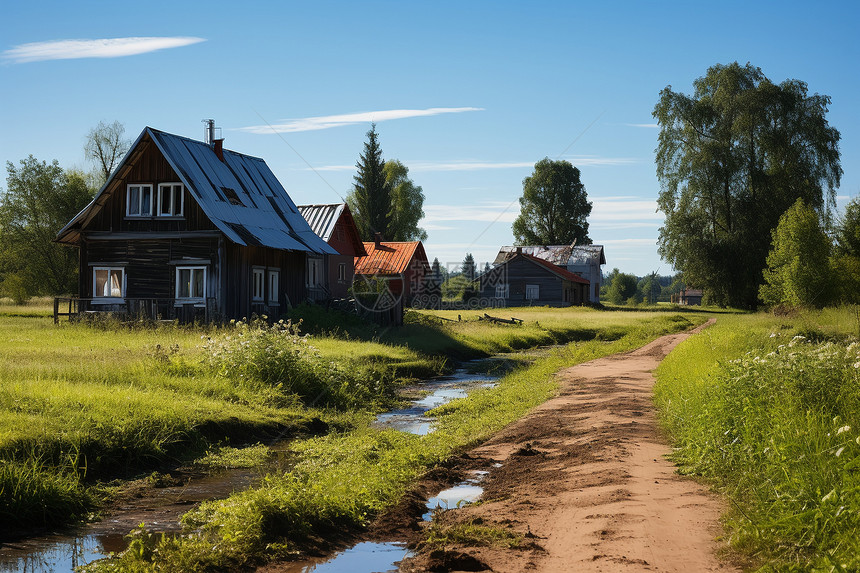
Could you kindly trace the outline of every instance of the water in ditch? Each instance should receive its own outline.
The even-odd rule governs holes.
[[[182,486],[164,488],[137,504],[130,502],[129,506],[120,508],[116,515],[72,532],[26,539],[19,542],[0,543],[0,573],[22,572],[31,573],[67,573],[82,565],[124,550],[127,544],[125,536],[143,521],[150,532],[176,534],[180,531],[179,517],[201,501],[227,497],[230,493],[252,486],[260,477],[260,473],[247,470],[230,470],[213,475],[194,479]],[[470,372],[466,369],[459,369],[450,375],[430,379],[414,385],[406,390],[418,396],[409,405],[379,415],[374,423],[376,427],[391,428],[424,436],[433,430],[433,418],[426,416],[426,412],[452,400],[465,397],[475,389],[493,387],[498,376]],[[395,564],[407,555],[407,549],[401,543],[361,543],[326,561],[296,562],[295,573],[380,572],[398,569]],[[456,497],[463,492],[446,490],[434,498],[444,507],[456,507],[465,501],[473,501],[471,492],[463,499]]]

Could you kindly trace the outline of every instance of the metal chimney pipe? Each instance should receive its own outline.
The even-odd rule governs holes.
[[[204,141],[206,144],[213,145],[215,138],[215,119],[204,119],[201,121],[205,124],[204,131]]]

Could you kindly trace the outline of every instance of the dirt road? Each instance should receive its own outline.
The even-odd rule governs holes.
[[[484,503],[449,512],[442,517],[442,524],[471,521],[523,533],[532,542],[522,549],[451,547],[445,554],[423,555],[403,564],[403,570],[456,569],[478,570],[485,568],[500,572],[537,571],[541,573],[615,571],[707,572],[736,570],[714,557],[718,547],[720,504],[701,484],[674,474],[674,466],[663,457],[671,451],[658,429],[651,393],[654,382],[652,372],[664,356],[689,334],[667,335],[636,351],[589,362],[563,371],[561,393],[465,456],[463,464],[474,468],[501,463],[485,480]]]

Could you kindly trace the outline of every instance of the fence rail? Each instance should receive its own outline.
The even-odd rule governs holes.
[[[54,301],[54,322],[59,323],[60,319],[77,320],[88,317],[115,316],[122,320],[147,320],[156,321],[163,320],[172,321],[177,320],[182,323],[191,323],[197,321],[208,323],[216,319],[215,298],[208,298],[201,302],[189,302],[175,299],[153,298],[127,298],[116,301],[106,301],[102,299],[74,297],[56,297]]]

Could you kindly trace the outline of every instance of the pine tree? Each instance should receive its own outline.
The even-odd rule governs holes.
[[[347,198],[348,203],[359,230],[362,240],[369,241],[375,239],[375,233],[381,233],[383,239],[388,239],[385,235],[391,223],[391,186],[386,180],[384,169],[385,163],[382,157],[382,150],[378,142],[375,124],[371,124],[371,130],[367,132],[367,140],[364,145],[364,149],[356,165],[358,171],[354,178],[354,185],[352,191]]]

